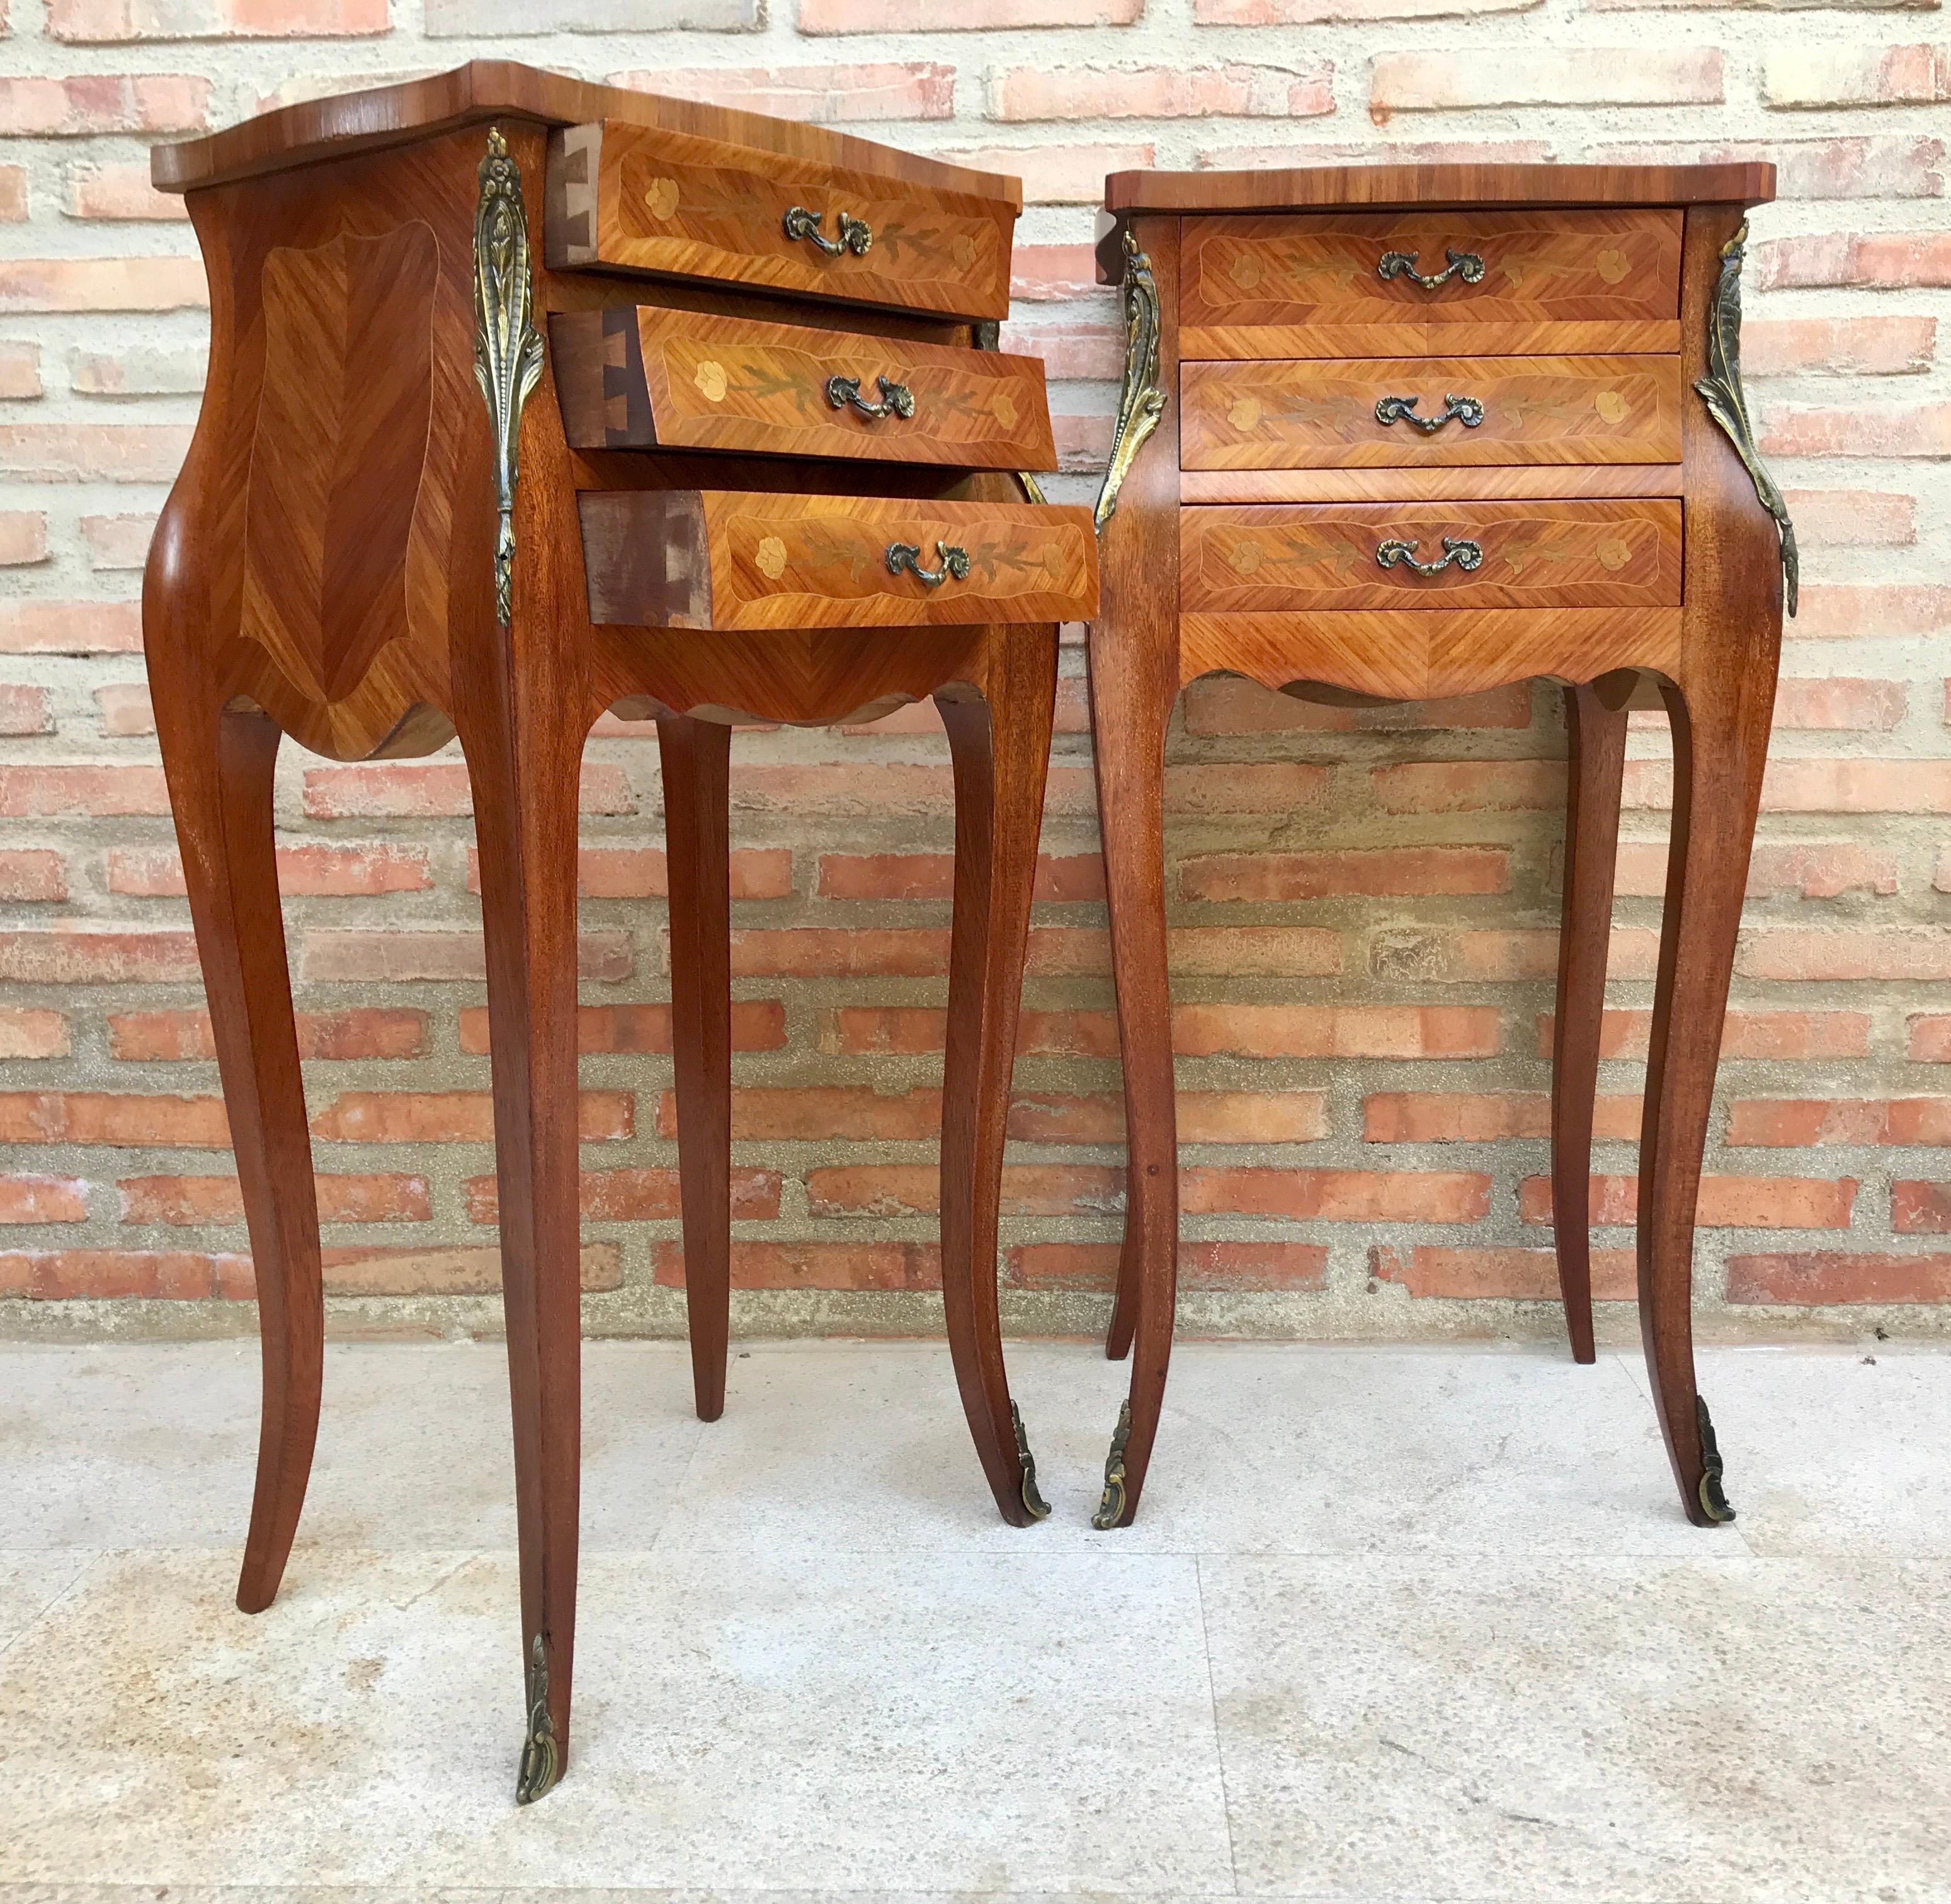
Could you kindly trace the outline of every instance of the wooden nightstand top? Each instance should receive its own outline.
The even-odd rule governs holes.
[[[151,179],[158,190],[181,192],[445,133],[475,123],[516,117],[563,126],[603,120],[650,126],[838,167],[867,170],[932,189],[1001,200],[1021,211],[1021,182],[915,155],[850,135],[751,111],[595,84],[510,61],[478,61],[425,78],[307,101],[266,113],[204,137],[153,148]]]
[[[1775,196],[1776,167],[1766,163],[1670,166],[1498,164],[1385,165],[1213,171],[1128,170],[1110,174],[1106,181],[1105,209],[1116,217],[1138,213],[1218,213],[1381,208],[1505,205],[1587,207],[1768,202]]]

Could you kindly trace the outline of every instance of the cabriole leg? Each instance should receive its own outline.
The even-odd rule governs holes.
[[[1099,620],[1089,630],[1093,732],[1123,1069],[1128,1153],[1126,1222],[1107,1354],[1117,1359],[1137,1341],[1132,1384],[1107,1462],[1103,1491],[1093,1525],[1105,1528],[1128,1524],[1135,1512],[1157,1428],[1170,1354],[1175,1310],[1178,1194],[1175,1113],[1164,888],[1163,783],[1165,738],[1178,686],[1174,655]]]
[[[1722,1489],[1721,1459],[1695,1379],[1690,1314],[1693,1231],[1703,1151],[1767,742],[1772,679],[1742,681],[1739,671],[1721,666],[1663,689],[1672,731],[1675,779],[1669,862],[1647,1078],[1637,1216],[1639,1291],[1643,1340],[1666,1447],[1688,1519],[1703,1527],[1734,1519]]]
[[[475,798],[485,939],[503,1278],[514,1419],[526,1721],[516,1796],[524,1804],[543,1796],[567,1767],[574,1640],[579,1477],[579,1253],[576,916],[577,811],[582,733],[538,734],[495,722],[486,732],[464,732]]]
[[[729,1150],[731,1128],[729,807],[729,726],[667,714],[657,720],[665,803],[670,913],[673,1029],[686,1298],[697,1413],[705,1422],[718,1419],[724,1405],[729,1325],[730,1238]]]
[[[323,1296],[316,1194],[274,855],[273,787],[279,729],[256,710],[194,705],[160,668],[155,676],[158,729],[182,854],[252,1253],[262,1344],[263,1403],[257,1480],[236,1602],[245,1612],[263,1611],[275,1598],[299,1520],[317,1437],[322,1372]]]
[[[985,1471],[1004,1519],[1025,1526],[1048,1513],[1036,1487],[1035,1463],[1007,1383],[995,1286],[1000,1182],[1025,947],[1035,870],[1054,699],[1057,642],[1054,627],[1022,626],[992,631],[983,698],[937,695],[951,748],[956,800],[956,856],[941,1146],[941,1230],[945,1319],[962,1399]]]
[[[1563,690],[1568,738],[1568,795],[1552,1088],[1552,1172],[1556,1251],[1566,1326],[1575,1362],[1589,1364],[1596,1359],[1590,1278],[1590,1152],[1612,905],[1628,715],[1625,706],[1609,707],[1591,685],[1572,685]]]

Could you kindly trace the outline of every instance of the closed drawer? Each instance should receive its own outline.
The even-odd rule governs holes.
[[[1679,460],[1681,376],[1678,357],[1516,357],[1186,363],[1182,370],[1181,465],[1189,470],[1535,464],[1671,464]]]
[[[980,319],[1007,315],[1014,211],[1008,202],[950,192],[872,173],[854,171],[649,127],[601,122],[560,130],[551,137],[545,244],[551,269],[608,268],[762,286],[798,294]]]
[[[550,320],[552,357],[566,432],[572,446],[588,448],[678,448],[796,456],[856,458],[980,469],[1047,470],[1056,464],[1041,359],[651,308],[623,307],[555,314]]]
[[[1253,355],[1341,356],[1594,350],[1656,352],[1677,351],[1681,221],[1678,211],[1486,211],[1203,217],[1187,221],[1182,251],[1181,316],[1184,357]],[[1287,348],[1269,333],[1295,332]]]
[[[1612,501],[1199,507],[1182,510],[1182,607],[1188,612],[1272,613],[1427,607],[1635,607],[1678,605],[1681,598],[1681,514],[1677,499]]]
[[[830,496],[688,491],[585,493],[578,498],[592,622],[733,631],[736,630],[1042,622],[1088,618],[1097,607],[1097,547],[1089,509],[1059,505],[923,502]]]

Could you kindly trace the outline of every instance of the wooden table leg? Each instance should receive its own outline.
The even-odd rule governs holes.
[[[1019,1415],[1009,1394],[1001,1345],[996,1283],[1000,1181],[1027,934],[1035,872],[1055,691],[1057,634],[1053,627],[1025,626],[993,630],[982,699],[942,693],[936,697],[951,747],[956,802],[956,852],[941,1147],[941,1232],[945,1321],[962,1400],[982,1462],[1004,1519],[1025,1526],[1047,1515]]]
[[[578,795],[583,732],[567,716],[542,719],[528,703],[530,684],[517,667],[504,690],[514,706],[511,719],[489,707],[460,730],[473,788],[485,929],[503,1278],[514,1422],[526,1720],[516,1797],[525,1804],[545,1794],[567,1768],[579,1537],[580,1258],[577,987]]]
[[[274,854],[272,786],[280,730],[260,713],[221,710],[223,697],[194,674],[161,666],[152,673],[158,734],[181,851],[252,1252],[262,1350],[263,1395],[260,1443],[251,1515],[236,1598],[240,1609],[254,1613],[270,1606],[282,1578],[301,1510],[316,1440],[322,1380],[323,1295],[316,1194]]]
[[[729,807],[729,725],[667,714],[657,719],[665,804],[670,915],[673,1031],[687,1309],[697,1414],[713,1422],[723,1412],[728,1341],[730,1264],[729,1150],[731,1135]]]
[[[1568,741],[1568,797],[1552,1086],[1552,1172],[1556,1250],[1565,1322],[1575,1362],[1591,1364],[1596,1356],[1590,1281],[1590,1151],[1612,907],[1628,714],[1623,702],[1615,711],[1589,683],[1564,688]]]
[[[1108,1354],[1116,1359],[1137,1338],[1131,1386],[1107,1463],[1105,1486],[1093,1524],[1103,1529],[1128,1524],[1135,1512],[1158,1423],[1170,1353],[1175,1307],[1178,1206],[1177,1143],[1163,867],[1163,755],[1167,727],[1178,686],[1176,645],[1160,642],[1149,628],[1099,620],[1089,629],[1092,723],[1123,1069],[1128,1156],[1125,1232]]]
[[[1647,1069],[1637,1216],[1642,1336],[1665,1444],[1688,1519],[1703,1527],[1734,1519],[1722,1489],[1722,1465],[1705,1403],[1697,1395],[1690,1328],[1693,1241],[1703,1150],[1766,751],[1773,691],[1773,666],[1739,670],[1712,656],[1677,685],[1662,684],[1674,739],[1675,780],[1668,878]]]

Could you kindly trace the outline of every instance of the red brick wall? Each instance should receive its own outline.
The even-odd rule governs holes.
[[[236,1326],[249,1292],[220,1105],[142,685],[136,596],[149,522],[181,456],[201,377],[201,268],[176,204],[148,191],[146,146],[289,98],[441,67],[479,52],[844,122],[1025,176],[1014,346],[1046,357],[1066,472],[1056,492],[1085,499],[1108,437],[1119,345],[1110,298],[1091,283],[1092,208],[1106,169],[1469,155],[1609,160],[1762,155],[1782,167],[1784,198],[1756,218],[1746,357],[1806,549],[1703,1200],[1700,1300],[1706,1325],[1776,1332],[1812,1311],[1843,1327],[1937,1327],[1951,1300],[1951,398],[1937,334],[1951,309],[1950,47],[1935,8],[1644,8],[1561,0],[0,0],[0,1331]],[[1360,714],[1319,710],[1219,679],[1188,696],[1171,747],[1171,889],[1192,1328],[1392,1336],[1461,1329],[1550,1332],[1544,1142],[1563,745],[1553,696],[1513,689],[1467,703]],[[930,710],[854,733],[751,732],[735,746],[738,1275],[742,1326],[801,1330],[932,1328],[937,1100],[952,829],[945,751]],[[280,794],[294,960],[340,1325],[472,1326],[492,1322],[494,1190],[465,773],[457,760],[348,767],[287,759]],[[1079,653],[1068,648],[1007,1190],[1005,1269],[1012,1322],[1040,1329],[1094,1327],[1119,1229],[1119,1110]],[[679,1327],[658,803],[653,741],[607,719],[592,740],[584,795],[588,1321],[607,1330]],[[1623,1294],[1662,849],[1664,729],[1643,718],[1631,769],[1597,1168],[1609,1293]]]

